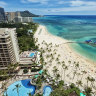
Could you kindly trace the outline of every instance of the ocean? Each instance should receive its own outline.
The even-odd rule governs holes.
[[[34,16],[33,21],[42,25],[46,26],[46,27],[48,31],[49,32],[54,35],[61,37],[65,39],[70,40],[74,42],[78,42],[76,43],[71,44],[71,47],[77,52],[81,55],[94,62],[96,62],[96,44],[94,44],[95,41],[96,43],[96,16],[87,16],[83,15],[85,16],[78,15],[74,16],[60,15],[52,15],[50,16],[39,17],[35,17]],[[85,44],[86,39],[87,40],[92,40],[93,43],[92,44]],[[82,43],[78,43],[80,42],[84,42],[84,44]]]

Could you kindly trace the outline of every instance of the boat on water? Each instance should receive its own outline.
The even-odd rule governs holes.
[[[85,43],[92,43],[92,40],[86,40]]]
[[[88,40],[87,40],[84,42],[91,46],[96,47],[96,41]]]

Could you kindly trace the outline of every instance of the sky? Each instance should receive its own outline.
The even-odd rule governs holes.
[[[22,11],[27,10],[35,14],[40,15],[96,15],[96,0],[0,0],[0,7],[2,7],[6,10],[4,11],[12,11],[10,12],[17,11]]]

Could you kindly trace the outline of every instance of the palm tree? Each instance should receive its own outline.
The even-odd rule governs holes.
[[[28,93],[28,96],[32,96],[31,93]]]
[[[88,73],[84,70],[83,72],[82,70],[82,74],[81,81],[82,79],[84,74]]]
[[[76,62],[74,62],[76,70],[77,70],[77,69],[79,66],[78,62],[76,65]],[[72,67],[71,71],[66,75],[69,76],[72,72],[74,69],[74,67]],[[69,60],[69,62],[70,62],[70,61]]]
[[[37,45],[40,46],[40,44]]]
[[[45,50],[43,48],[42,53],[45,53]]]
[[[48,63],[48,61],[49,55],[47,53],[46,57]]]
[[[46,61],[45,63],[44,61],[44,65],[47,65]]]
[[[76,64],[75,60],[74,63],[75,64]]]
[[[62,63],[62,73],[63,71],[62,77],[62,81],[63,79],[64,73],[64,69],[63,69],[65,65],[66,64]]]
[[[3,96],[8,96],[7,92],[8,88],[5,87],[5,92],[7,93]]]
[[[56,49],[52,50],[55,52],[56,52]]]
[[[53,56],[51,52],[50,56],[52,57]]]
[[[43,74],[48,75],[47,73],[48,71],[46,68],[43,73]]]
[[[10,76],[11,67],[12,67],[10,63],[7,68],[8,68],[8,72]]]
[[[49,60],[50,65],[52,65],[51,62],[52,64],[52,60],[53,59]]]
[[[59,58],[57,56],[56,61],[59,61]]]
[[[63,62],[62,60],[62,64],[65,64],[64,60]]]
[[[76,72],[78,67],[79,69],[79,61],[76,65],[75,63]]]
[[[46,58],[49,58],[49,55],[46,55]]]
[[[60,57],[60,54],[58,54],[58,57]]]
[[[17,87],[13,89],[13,92],[16,88],[17,92],[18,96],[19,96],[19,88],[22,86],[18,84],[14,86],[16,86]]]
[[[57,65],[58,63],[58,69],[60,64],[61,64],[58,60]]]
[[[70,65],[71,62],[72,61],[68,61]]]
[[[7,72],[8,71],[4,69],[1,73],[2,73],[1,76],[3,73],[3,76],[8,76]]]
[[[14,75],[15,70],[19,65],[19,63],[15,63],[17,64],[12,64],[13,71],[12,69]]]
[[[70,67],[71,62],[72,61],[68,61]]]
[[[53,54],[51,59],[54,60]]]
[[[57,81],[60,77],[60,74],[56,74],[56,79]]]
[[[54,65],[53,70],[54,75],[56,75],[59,70],[55,67],[57,66],[55,66]]]
[[[76,82],[79,88],[80,85],[81,87],[82,85],[82,80],[81,82],[80,80]]]
[[[92,90],[92,88],[88,87],[85,88],[86,96],[91,96]]]
[[[90,81],[90,77],[89,76],[86,78],[87,82],[87,88],[88,86],[88,82]]]
[[[90,78],[91,85],[93,88],[93,84],[95,80],[92,76],[92,78]]]
[[[41,52],[43,50],[42,46],[41,48]]]
[[[73,78],[74,80],[75,76],[77,73],[75,70],[73,73]]]
[[[79,78],[79,76],[82,74],[78,73],[77,73],[77,82]]]
[[[54,55],[56,55],[56,52],[54,52]]]
[[[65,73],[67,69],[68,71],[68,68],[65,64],[65,67],[64,65],[62,66],[64,70],[64,81],[65,79]]]

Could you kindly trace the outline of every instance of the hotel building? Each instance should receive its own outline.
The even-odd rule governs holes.
[[[16,12],[6,12],[6,16],[8,21],[10,22],[14,21],[12,22],[19,23],[26,23],[34,21],[32,19],[32,17],[22,17],[20,12],[18,11]]]
[[[15,17],[14,21],[17,23],[25,23],[32,22],[32,20],[33,22],[32,17],[24,17],[19,16]]]
[[[5,22],[6,17],[5,19],[5,13],[4,8],[0,7],[0,23],[3,22]]]
[[[19,62],[19,50],[17,38],[16,33],[16,28],[0,28],[0,69],[6,69],[7,68],[9,64],[17,64],[15,63]]]

